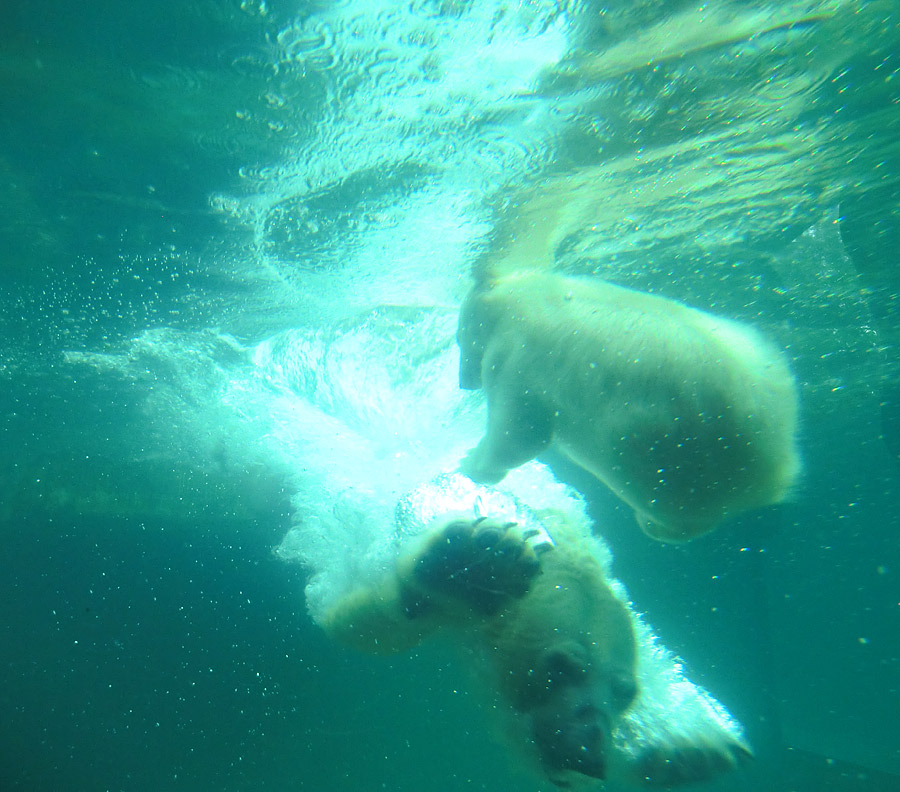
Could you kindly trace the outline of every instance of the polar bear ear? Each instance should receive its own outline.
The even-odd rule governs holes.
[[[480,321],[475,317],[471,315],[471,310],[467,310],[467,304],[464,304],[460,316],[457,334],[457,341],[460,356],[459,363],[459,388],[466,390],[476,390],[482,388],[482,364],[485,350],[485,346],[481,336],[484,331]]]
[[[459,384],[462,389],[473,390],[483,387],[482,376],[482,366],[485,352],[494,333],[500,317],[492,299],[490,289],[482,286],[475,286],[464,299],[460,309],[456,339],[460,351]]]
[[[472,349],[466,350],[460,342],[459,381],[459,387],[464,390],[476,390],[482,388],[482,380],[481,367],[483,356],[483,350]]]

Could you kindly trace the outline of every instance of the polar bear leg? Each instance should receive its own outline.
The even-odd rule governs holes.
[[[345,645],[367,653],[394,654],[415,647],[430,634],[447,626],[477,623],[525,595],[541,569],[538,555],[549,546],[535,529],[524,529],[512,521],[448,516],[435,524],[398,558],[395,569],[378,580],[347,592],[324,616],[320,624],[332,638]]]
[[[526,391],[511,393],[501,384],[487,385],[488,405],[487,431],[477,446],[468,453],[461,463],[459,470],[477,483],[494,484],[502,480],[509,471],[533,459],[549,445],[553,438],[553,416],[532,392]]]
[[[696,521],[692,523],[676,523],[664,524],[653,519],[646,513],[636,508],[635,515],[638,526],[647,536],[658,541],[675,544],[685,543],[712,530],[717,523],[710,521],[706,522]]]
[[[638,787],[668,788],[681,785],[703,783],[740,767],[752,759],[753,755],[740,725],[714,697],[685,676],[681,663],[661,646],[646,623],[633,612],[638,648],[639,695],[616,729],[615,739],[622,761],[615,773],[618,782],[627,788]]]

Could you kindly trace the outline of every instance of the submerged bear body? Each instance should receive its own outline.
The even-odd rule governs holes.
[[[782,356],[752,329],[669,300],[600,281],[565,277],[551,272],[525,271],[497,279],[472,291],[462,306],[459,328],[461,388],[485,388],[488,406],[487,434],[463,462],[462,471],[479,482],[493,483],[552,444],[602,481],[635,510],[639,522],[650,535],[669,541],[683,541],[707,532],[730,515],[783,500],[800,470],[796,444],[797,399],[795,382]]]

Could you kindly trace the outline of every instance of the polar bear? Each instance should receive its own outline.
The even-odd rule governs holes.
[[[782,356],[752,329],[664,298],[600,281],[534,269],[484,279],[469,293],[461,308],[457,338],[460,351],[459,384],[464,389],[485,389],[488,411],[486,434],[462,462],[461,471],[478,482],[494,483],[554,443],[569,458],[596,476],[634,509],[639,524],[651,537],[677,543],[704,534],[733,514],[781,501],[793,486],[800,467],[795,437],[799,399],[794,379]]]
[[[441,515],[406,543],[392,567],[380,577],[344,594],[320,621],[326,632],[344,644],[370,653],[387,654],[411,648],[436,631],[449,632],[465,649],[466,658],[479,658],[491,668],[501,702],[505,702],[522,745],[553,782],[564,787],[600,778],[624,787],[667,786],[704,781],[737,766],[751,754],[738,727],[709,696],[683,678],[629,608],[622,588],[609,574],[607,549],[591,532],[587,518],[576,510],[532,512],[518,501],[510,511],[508,497],[476,485],[457,473],[431,484],[399,521],[409,525],[409,514],[439,504],[471,502],[498,512],[500,518],[463,512]]]

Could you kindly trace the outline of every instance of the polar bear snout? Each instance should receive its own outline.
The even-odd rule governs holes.
[[[589,702],[579,701],[573,696],[572,707],[536,712],[532,720],[532,736],[544,769],[551,778],[569,770],[596,779],[605,779],[607,766],[607,747],[610,741],[610,732],[608,720],[602,710]]]

